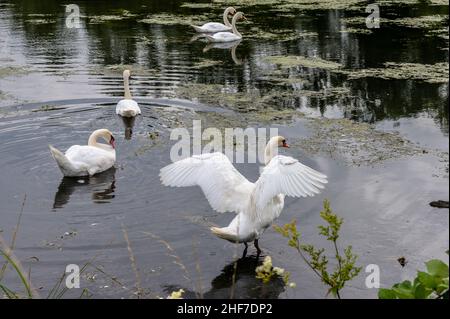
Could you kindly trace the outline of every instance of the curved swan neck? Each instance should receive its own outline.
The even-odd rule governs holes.
[[[94,131],[90,136],[88,140],[88,144],[89,146],[93,146],[97,147],[98,145],[97,141],[101,134],[100,131],[96,130],[98,131]]]
[[[236,35],[242,38],[242,36],[238,31],[236,27],[236,25],[237,19],[241,17],[241,15],[240,14],[236,14],[233,16],[232,23],[232,32]]]
[[[124,98],[127,99],[132,99],[132,98],[129,86],[129,77],[125,75],[124,76],[123,78],[124,82]]]
[[[268,165],[272,158],[277,155],[278,151],[278,144],[277,140],[273,139],[270,139],[266,146],[264,154],[264,161],[265,165]]]
[[[232,9],[233,8],[229,7],[225,9],[223,16],[223,20],[225,25],[229,27],[231,27],[232,26],[229,21],[228,16],[230,12]]]

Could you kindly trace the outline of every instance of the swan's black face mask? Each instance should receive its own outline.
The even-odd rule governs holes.
[[[115,148],[115,139],[111,134],[111,137],[109,143],[112,147],[114,150]]]
[[[287,140],[283,140],[282,143],[282,147],[289,148],[289,146],[286,141]]]

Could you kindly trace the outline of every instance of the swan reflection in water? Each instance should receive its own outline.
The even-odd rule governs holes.
[[[204,53],[214,48],[219,49],[232,49],[230,50],[231,54],[231,57],[233,61],[236,65],[240,65],[244,62],[242,60],[237,58],[236,53],[236,49],[239,45],[241,42],[241,38],[240,40],[229,42],[219,43],[221,42],[207,44],[203,49]]]
[[[114,193],[115,189],[115,167],[113,167],[108,170],[90,177],[63,177],[54,198],[53,209],[58,209],[63,207],[68,204],[73,193],[78,190],[81,195],[90,194],[93,202],[96,203],[106,203],[111,201],[115,197]]]
[[[276,299],[285,289],[285,283],[281,277],[272,278],[269,283],[263,283],[261,279],[256,278],[255,268],[263,262],[255,256],[250,256],[241,258],[225,266],[220,274],[212,280],[210,290],[203,293],[203,298],[210,299],[228,299],[233,293],[233,298],[240,299]],[[168,294],[181,288],[185,291],[182,298],[189,299],[195,299],[199,297],[199,293],[177,286],[165,286],[164,289]],[[233,279],[235,273],[235,279]]]
[[[132,132],[135,122],[135,117],[121,117],[125,128],[125,134],[124,132],[125,138],[126,140],[130,140],[132,136]]]
[[[203,49],[203,53],[205,53],[212,49],[221,49],[223,50],[230,49],[231,57],[233,61],[236,65],[240,65],[244,62],[242,60],[237,58],[236,52],[236,48],[238,47],[242,40],[243,39],[239,39],[239,40],[227,42],[209,42]],[[202,39],[202,41],[205,37],[205,34],[199,33],[201,34],[196,34],[192,37],[190,41],[193,42],[197,40]]]

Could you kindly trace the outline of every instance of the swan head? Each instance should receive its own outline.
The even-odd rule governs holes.
[[[112,133],[107,129],[99,129],[95,131],[91,134],[91,135],[88,142],[88,145],[94,145],[97,143],[97,139],[100,138],[101,138],[107,143],[114,149],[115,149],[115,139]]]
[[[125,79],[129,79],[131,76],[130,70],[124,70],[123,73],[123,78]]]
[[[288,148],[289,148],[289,145],[288,145],[285,137],[281,136],[273,136],[269,141],[265,149],[264,157],[265,165],[267,165],[274,156],[277,155],[277,151],[279,147]]]
[[[238,21],[243,20],[247,20],[246,17],[245,17],[243,12],[237,12],[235,15],[234,13],[233,20]]]
[[[273,147],[271,148],[280,147],[289,148],[289,146],[285,137],[281,136],[275,136],[271,138],[267,144],[268,147]]]
[[[225,12],[229,13],[227,14],[235,15],[237,11],[236,10],[234,7],[229,7],[227,8],[226,8]]]

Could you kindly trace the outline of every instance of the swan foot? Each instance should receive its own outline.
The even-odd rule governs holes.
[[[262,252],[262,251],[259,246],[258,241],[258,239],[255,239],[254,241],[254,245],[257,250],[257,257],[259,257]]]
[[[249,245],[245,242],[244,241],[245,248],[243,252],[242,258],[245,258],[247,254],[248,246]]]

